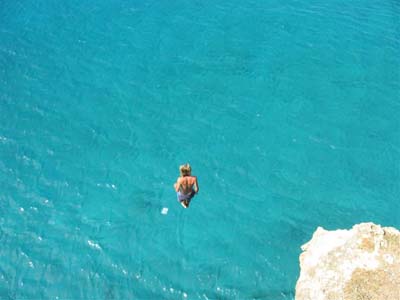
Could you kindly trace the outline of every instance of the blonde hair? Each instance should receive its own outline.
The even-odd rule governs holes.
[[[181,165],[179,168],[181,176],[190,176],[191,172],[191,167],[189,163],[184,164],[186,165]]]

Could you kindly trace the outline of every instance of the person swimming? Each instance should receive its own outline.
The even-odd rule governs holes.
[[[177,178],[177,182],[174,185],[175,190],[177,193],[177,198],[178,200],[184,208],[188,208],[191,200],[199,191],[199,187],[197,177],[191,175],[191,167],[188,163],[179,167],[180,173],[181,176]]]

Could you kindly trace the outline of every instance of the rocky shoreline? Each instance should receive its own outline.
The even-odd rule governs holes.
[[[296,285],[296,300],[400,300],[400,232],[393,227],[384,227],[371,223],[361,223],[348,230],[327,231],[320,227],[315,232],[311,240],[300,248],[304,251],[300,256],[300,276]]]

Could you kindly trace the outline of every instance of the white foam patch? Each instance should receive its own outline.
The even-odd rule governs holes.
[[[89,246],[95,249],[100,250],[101,250],[101,249],[100,245],[90,240],[87,241]]]
[[[162,207],[161,214],[166,215],[168,214],[168,208],[164,207],[163,209]]]

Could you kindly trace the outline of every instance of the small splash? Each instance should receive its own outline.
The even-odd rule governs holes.
[[[87,241],[89,246],[94,249],[101,250],[101,249],[100,245],[90,240]]]
[[[103,184],[101,183],[97,183],[96,186],[99,187],[106,188],[108,189],[117,190],[117,186],[114,184],[107,183]]]

